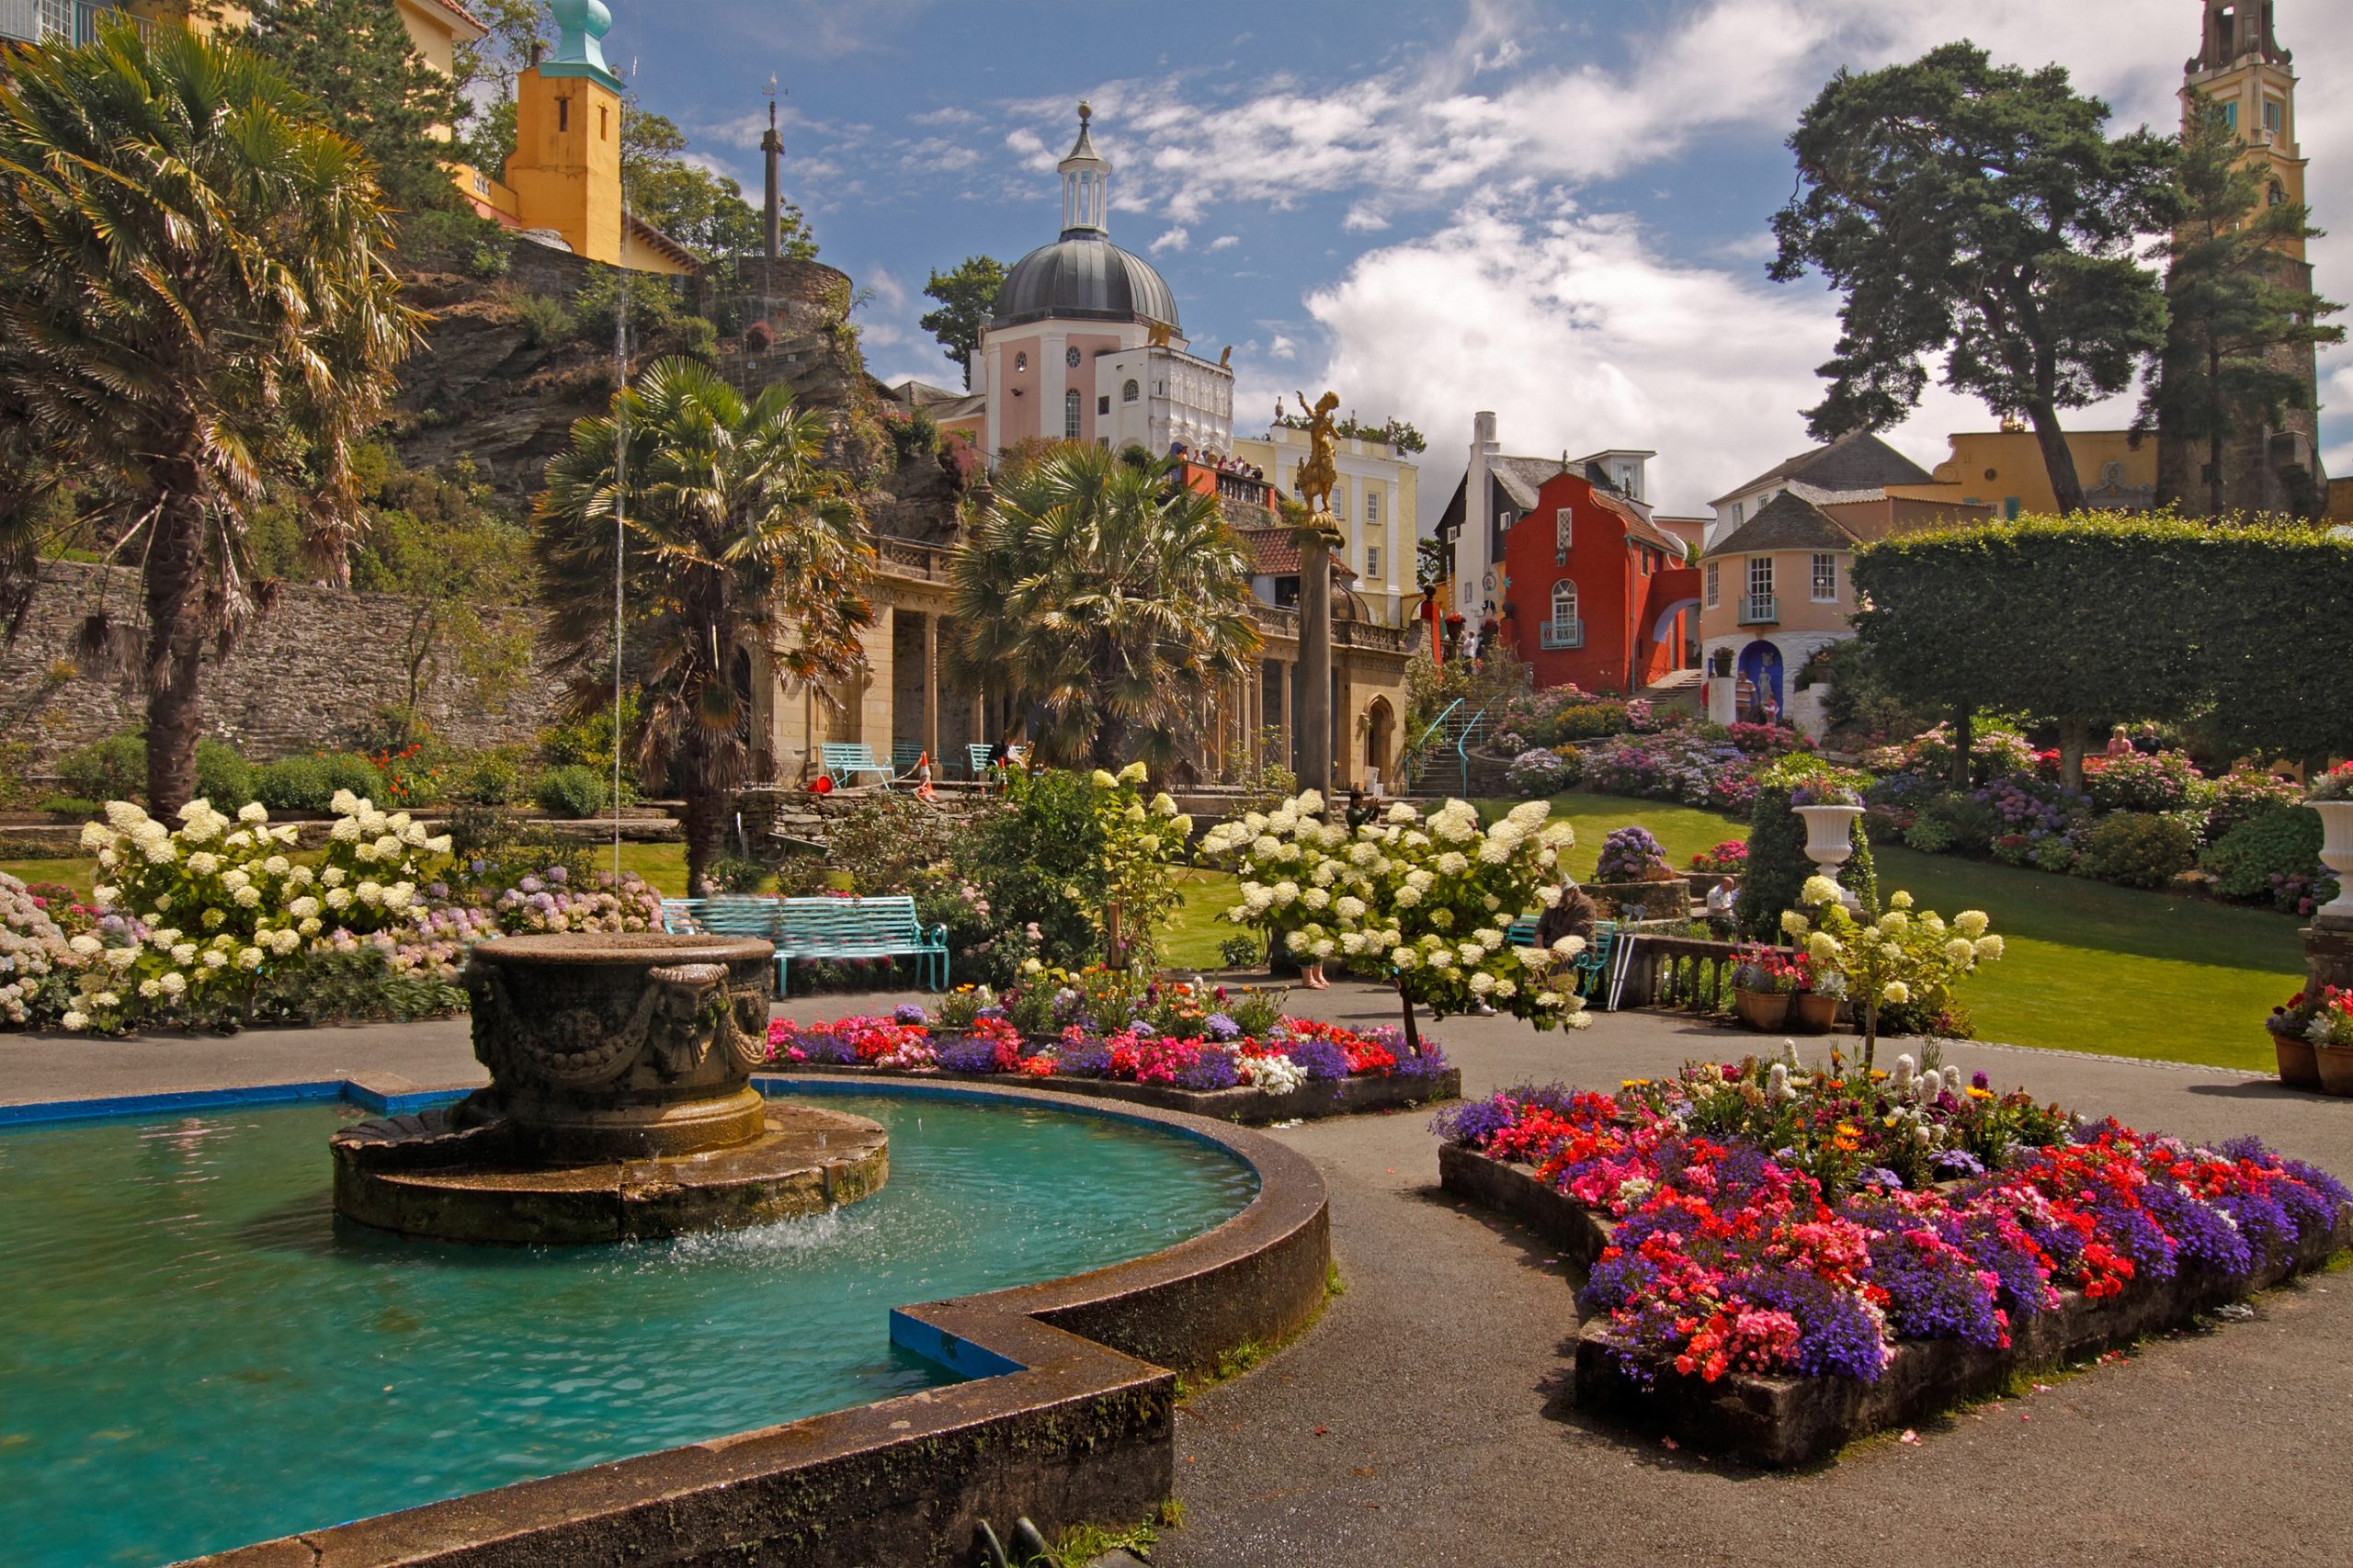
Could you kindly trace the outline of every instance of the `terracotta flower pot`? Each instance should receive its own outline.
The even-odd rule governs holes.
[[[1784,1028],[1790,1012],[1791,998],[1788,993],[1759,993],[1735,988],[1733,994],[1735,1014],[1747,1028],[1763,1033]]]
[[[2323,1046],[2311,1048],[2316,1062],[2320,1086],[2324,1093],[2337,1096],[2353,1096],[2353,1047],[2335,1047]]]
[[[1790,1024],[1796,1032],[1806,1034],[1823,1034],[1830,1031],[1836,1022],[1840,998],[1828,994],[1808,992],[1795,994],[1790,1000]]]
[[[2273,1033],[2279,1076],[2283,1084],[2300,1088],[2317,1089],[2322,1086],[2315,1049],[2309,1041],[2290,1035]]]

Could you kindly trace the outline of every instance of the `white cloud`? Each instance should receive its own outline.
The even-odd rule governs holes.
[[[1238,246],[1240,243],[1239,236],[1233,234],[1219,235],[1206,247],[1208,252],[1212,254]]]
[[[1818,289],[1768,285],[1749,270],[1680,264],[1656,254],[1637,222],[1621,215],[1535,211],[1484,199],[1429,237],[1374,250],[1305,302],[1331,347],[1318,377],[1366,418],[1404,415],[1432,439],[1423,488],[1425,519],[1441,510],[1461,470],[1473,411],[1496,410],[1505,449],[1532,455],[1622,446],[1654,449],[1654,491],[1665,509],[1700,512],[1712,495],[1810,445],[1799,409],[1821,395],[1813,368],[1829,356],[1836,335],[1836,298]],[[1946,432],[1991,425],[1982,405],[1937,387],[1890,440],[1927,465],[1943,458]],[[2072,415],[2084,427],[2120,426],[2130,415],[2130,399]],[[1237,387],[1236,407],[1263,405],[1271,384]],[[1277,338],[1268,355],[1286,358],[1290,340]]]
[[[1361,233],[1384,231],[1391,226],[1389,220],[1370,201],[1358,201],[1352,204],[1343,218],[1342,227],[1344,232]]]
[[[1267,350],[1269,357],[1276,359],[1290,360],[1296,358],[1297,347],[1294,341],[1287,335],[1277,334],[1272,338]]]
[[[910,298],[908,289],[882,267],[876,267],[863,272],[864,286],[872,290],[876,302],[887,309],[896,311],[904,307]],[[870,332],[870,326],[864,330]]]
[[[971,168],[982,161],[983,153],[942,137],[930,137],[905,146],[900,154],[901,168],[912,171],[924,170],[952,173]]]
[[[914,123],[927,126],[959,126],[975,123],[982,118],[972,109],[957,106],[948,106],[931,111],[911,115],[909,119]]]
[[[1150,243],[1149,249],[1154,255],[1166,251],[1183,252],[1188,248],[1190,241],[1189,231],[1182,225],[1170,228]]]

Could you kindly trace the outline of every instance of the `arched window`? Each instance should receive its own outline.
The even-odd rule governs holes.
[[[2268,204],[2274,207],[2285,203],[2286,196],[2283,186],[2279,181],[2271,181],[2268,187]]]
[[[1582,626],[1577,615],[1578,597],[1576,585],[1572,580],[1563,579],[1556,582],[1552,592],[1550,621],[1540,630],[1540,645],[1549,649],[1575,649],[1583,646]]]
[[[1137,402],[1140,396],[1140,383],[1134,379],[1129,379],[1124,381],[1121,395],[1121,402],[1130,403]]]
[[[1064,438],[1074,440],[1080,439],[1081,434],[1082,402],[1080,392],[1074,388],[1066,391],[1064,398]]]
[[[1026,372],[1029,367],[1028,356],[1025,351],[1017,353],[1014,367],[1015,373]]]
[[[1557,623],[1573,622],[1577,619],[1577,589],[1574,582],[1564,579],[1555,584],[1552,597],[1552,619]]]

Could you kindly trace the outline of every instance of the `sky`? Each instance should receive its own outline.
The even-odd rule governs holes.
[[[1837,300],[1818,278],[1769,282],[1770,220],[1794,184],[1785,137],[1836,69],[1872,69],[1965,36],[2019,66],[2058,62],[2115,109],[2112,129],[2176,126],[2181,68],[2199,40],[2200,0],[1480,0],[1406,5],[1024,0],[615,0],[607,51],[648,107],[676,120],[707,166],[739,178],[756,202],[769,75],[779,82],[787,194],[807,211],[821,254],[866,292],[858,315],[870,370],[955,386],[960,373],[918,325],[927,277],[977,253],[1009,262],[1058,236],[1057,162],[1075,137],[1075,103],[1092,103],[1097,148],[1113,163],[1111,237],[1166,275],[1195,353],[1233,348],[1238,435],[1258,435],[1279,395],[1332,387],[1360,418],[1405,417],[1427,436],[1421,485],[1426,527],[1461,476],[1474,411],[1495,409],[1506,452],[1652,449],[1651,497],[1668,512],[1705,513],[1707,502],[1809,444],[1802,421],[1835,340]],[[2316,224],[2343,232],[2311,247],[2323,295],[2353,300],[2353,0],[2278,0],[2278,38],[2296,56],[2298,130]],[[1944,459],[1947,432],[1993,426],[1983,404],[1935,386],[1889,439],[1927,467]],[[2353,475],[2353,346],[2322,357],[2323,449],[2331,472]],[[2131,394],[2065,415],[2075,428],[2120,428],[2131,418]]]

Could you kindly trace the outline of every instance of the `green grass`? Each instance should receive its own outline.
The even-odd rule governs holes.
[[[2006,956],[1965,981],[1961,994],[1982,1040],[2263,1071],[2275,1062],[2261,1019],[2294,988],[2304,969],[2297,924],[2289,916],[1972,860],[1889,847],[1875,850],[1882,888],[1909,890],[1921,905],[1949,916],[1965,907],[1984,910],[2005,939]],[[1611,828],[1637,822],[1656,835],[1677,866],[1722,839],[1746,836],[1747,825],[1713,812],[1653,801],[1573,792],[1553,798],[1554,813],[1578,827],[1570,869],[1580,877],[1589,874],[1602,837]],[[1481,802],[1491,813],[1510,802]]]
[[[1185,900],[1161,926],[1163,962],[1170,968],[1208,970],[1222,967],[1220,942],[1245,930],[1222,917],[1239,901],[1238,880],[1232,872],[1211,869],[1184,869],[1176,877]]]
[[[51,883],[68,885],[83,897],[87,897],[94,884],[95,861],[85,857],[68,858],[37,858],[0,860],[0,871],[12,875],[28,883]]]

